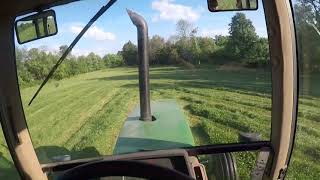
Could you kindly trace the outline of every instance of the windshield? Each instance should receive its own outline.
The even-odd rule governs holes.
[[[16,43],[16,58],[20,88],[26,117],[33,144],[41,163],[61,161],[61,155],[70,155],[70,159],[75,159],[129,153],[150,150],[180,148],[213,144],[246,142],[249,133],[252,141],[270,141],[271,113],[271,79],[267,32],[263,9],[261,1],[257,11],[227,12],[212,13],[208,11],[206,1],[160,0],[147,0],[140,2],[120,0],[111,7],[87,32],[59,67],[49,82],[42,90],[31,106],[27,105],[32,96],[55,63],[94,14],[104,5],[106,1],[83,1],[53,8],[56,13],[58,35],[21,45]],[[146,124],[140,120],[137,49],[137,29],[132,23],[125,8],[135,11],[145,18],[149,27],[149,50],[151,110],[155,120]],[[239,161],[255,161],[251,156],[238,155]],[[243,165],[239,167],[245,169],[252,165]]]

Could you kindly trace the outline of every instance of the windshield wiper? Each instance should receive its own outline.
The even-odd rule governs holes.
[[[84,34],[98,18],[106,12],[117,0],[111,0],[97,12],[86,25],[72,42],[60,58],[52,68],[49,73],[36,92],[33,96],[28,104],[30,106],[33,101],[37,96],[41,90],[52,76],[61,63],[62,63],[73,48],[81,38]]]

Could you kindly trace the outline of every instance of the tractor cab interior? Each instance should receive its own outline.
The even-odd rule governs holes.
[[[151,179],[195,179],[199,180],[218,179],[228,180],[241,179],[281,179],[285,178],[292,151],[296,126],[298,87],[296,44],[292,7],[290,0],[179,0],[145,0],[138,3],[131,0],[80,1],[66,0],[35,0],[17,1],[7,1],[0,12],[0,103],[1,125],[4,136],[0,141],[7,145],[11,158],[21,179],[132,179],[136,178]],[[8,173],[7,178],[15,178]]]

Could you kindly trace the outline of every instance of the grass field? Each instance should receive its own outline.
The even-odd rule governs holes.
[[[48,163],[53,155],[71,154],[73,159],[112,154],[114,144],[124,121],[129,112],[138,104],[137,68],[115,68],[79,75],[69,79],[49,83],[30,107],[26,106],[27,102],[35,91],[37,87],[26,88],[21,91],[28,124],[34,145],[41,163]],[[268,140],[270,135],[271,117],[271,93],[270,74],[261,70],[250,70],[244,69],[232,71],[210,66],[197,69],[184,69],[176,67],[156,67],[150,69],[152,100],[161,99],[176,99],[184,110],[193,134],[196,144],[212,144],[234,142],[238,142],[238,131],[261,132],[263,140]],[[313,96],[305,96],[300,100],[298,130],[293,159],[290,166],[288,179],[318,179],[320,172],[320,146],[319,142],[320,134],[320,115],[318,110],[320,106],[320,98]],[[9,154],[2,136],[0,142],[0,180],[9,177],[15,177]],[[255,153],[237,153],[236,157],[239,172],[242,179],[247,179],[254,164]],[[308,94],[317,93],[316,89]]]

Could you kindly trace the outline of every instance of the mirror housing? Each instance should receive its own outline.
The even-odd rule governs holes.
[[[258,0],[207,0],[208,4],[208,8],[210,12],[229,11],[233,11],[250,10],[257,10],[258,8]]]
[[[25,43],[39,39],[51,36],[56,35],[58,31],[57,27],[56,18],[55,12],[53,10],[49,10],[47,11],[39,12],[39,13],[28,16],[18,20],[15,23],[15,29],[18,42],[21,44]]]

